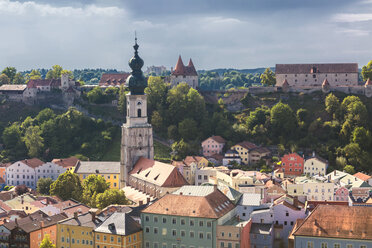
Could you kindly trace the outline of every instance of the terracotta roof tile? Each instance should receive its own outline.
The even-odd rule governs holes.
[[[372,80],[371,82],[370,78],[368,78],[365,84],[366,85],[372,85]]]
[[[172,70],[172,75],[179,76],[179,75],[188,76],[197,76],[197,73],[195,68],[191,59],[190,60],[188,65],[186,67],[183,63],[181,56],[179,56],[177,63],[173,71]]]
[[[45,86],[53,87],[57,87],[61,86],[61,79],[31,79],[33,80],[29,80],[29,82],[27,84],[27,88],[35,88]]]
[[[366,181],[370,179],[372,177],[370,176],[360,172],[357,173],[353,175],[353,176],[358,178],[364,181]]]
[[[223,216],[235,208],[234,204],[219,190],[216,190],[206,196],[193,196],[183,195],[167,194],[151,205],[144,210],[143,209],[143,213],[148,213],[169,215],[182,216],[196,217],[205,218],[210,218],[217,219]]]
[[[242,147],[247,149],[248,150],[254,149],[258,147],[253,143],[246,141],[244,141],[237,144],[238,145],[242,146]]]
[[[75,157],[72,156],[72,157],[60,159],[53,159],[52,162],[61,166],[65,168],[70,168],[75,167],[77,163],[79,160]]]
[[[275,73],[278,74],[300,74],[321,73],[358,73],[358,64],[356,63],[337,63],[331,64],[332,63],[328,64],[276,64],[276,68]],[[313,70],[315,67],[315,71]]]
[[[99,83],[100,86],[113,86],[125,84],[126,80],[130,74],[131,73],[105,73],[104,75],[103,73]]]
[[[32,168],[36,168],[44,164],[44,162],[37,158],[33,158],[31,159],[27,159],[19,161],[27,165]]]
[[[294,236],[306,236],[332,238],[353,239],[364,240],[372,240],[372,207],[359,207],[324,205],[318,205],[314,210],[297,229],[294,233]]]

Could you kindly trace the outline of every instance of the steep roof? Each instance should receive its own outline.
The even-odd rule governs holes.
[[[57,87],[61,86],[61,79],[31,79],[27,84],[27,88],[35,88],[39,86],[40,87],[44,86]]]
[[[193,196],[183,195],[167,194],[151,205],[144,210],[143,209],[143,213],[148,213],[168,215],[183,216],[217,219],[223,216],[235,208],[234,204],[219,190],[216,190],[211,193],[205,196]]]
[[[115,212],[108,218],[98,227],[94,231],[97,232],[112,234],[121,235],[127,236],[140,231],[141,229],[141,225],[134,220],[128,213],[120,212]]]
[[[179,75],[190,76],[197,76],[197,73],[192,61],[190,57],[190,59],[189,64],[186,66],[184,65],[182,60],[181,55],[180,55],[178,59],[177,63],[173,71],[172,70],[172,75],[179,76]]]
[[[76,166],[77,162],[80,160],[73,156],[72,157],[60,159],[53,159],[52,162],[61,166],[65,168],[71,168],[75,166]]]
[[[99,226],[102,222],[99,218],[94,218],[94,221],[93,218],[92,213],[88,212],[88,213],[81,214],[76,217],[77,218],[73,217],[60,221],[59,224],[67,225],[78,226],[88,227],[95,228]]]
[[[246,141],[244,141],[237,144],[237,145],[241,146],[246,149],[249,150],[257,148],[257,146],[253,143]]]
[[[27,159],[19,161],[21,162],[32,168],[36,168],[44,164],[44,162],[37,158],[33,158],[31,159]]]
[[[322,84],[322,86],[329,86],[330,85],[327,79],[325,79]]]
[[[372,85],[372,82],[370,78],[369,77],[366,81],[365,85]]]
[[[133,177],[149,182],[162,187],[180,187],[188,184],[187,182],[177,169],[177,168],[169,164],[167,164],[157,161],[141,157],[137,162],[134,167],[129,174]]]
[[[79,161],[76,166],[74,171],[75,173],[94,174],[116,174],[120,173],[120,162],[115,162],[95,161]]]
[[[289,86],[289,84],[286,78],[283,82],[282,86]]]
[[[99,84],[101,86],[113,86],[125,84],[127,78],[129,77],[130,73],[104,73],[106,74],[102,74]]]
[[[371,179],[371,176],[365,174],[360,172],[357,172],[357,173],[353,175],[353,176],[358,178],[364,181],[368,181],[367,180]]]
[[[322,73],[358,73],[358,64],[356,63],[331,63],[327,64],[276,64],[276,68],[275,73],[278,74],[299,74]]]
[[[359,207],[329,205],[318,205],[314,210],[295,231],[293,235],[296,236],[306,236],[332,238],[353,239],[364,240],[372,240],[372,207]]]

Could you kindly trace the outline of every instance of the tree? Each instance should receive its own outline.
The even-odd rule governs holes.
[[[178,131],[181,137],[182,138],[187,141],[194,140],[199,136],[198,133],[197,123],[192,119],[187,118],[180,122],[178,127]]]
[[[40,248],[55,248],[56,246],[51,242],[50,237],[48,234],[46,234],[43,239],[40,245]]]
[[[41,74],[39,70],[34,70],[36,69],[32,70],[29,74],[26,75],[26,81],[29,82],[27,81],[31,80],[41,79]]]
[[[61,76],[61,72],[62,74],[63,69],[62,67],[58,65],[53,65],[51,71],[50,69],[46,75],[46,79],[59,79]]]
[[[159,77],[150,76],[148,80],[148,85],[144,92],[147,94],[148,112],[149,117],[154,110],[164,108],[166,105],[168,90],[168,85]]]
[[[52,195],[56,195],[62,199],[62,200],[66,200],[71,199],[80,200],[82,196],[82,186],[79,177],[75,174],[69,171],[67,171],[62,174],[60,174],[56,181],[53,182],[50,188],[50,194]]]
[[[368,64],[362,67],[362,71],[361,73],[364,81],[366,81],[368,78],[372,80],[372,59]]]
[[[346,158],[344,157],[337,157],[335,161],[337,166],[337,168],[344,168],[346,166],[347,162]]]
[[[289,105],[288,105],[281,102],[278,103],[272,107],[270,114],[270,123],[273,130],[273,135],[284,136],[282,137],[292,136],[296,130],[297,121],[295,116],[292,110]]]
[[[268,68],[263,72],[260,77],[261,81],[261,85],[262,84],[266,86],[274,86],[276,84],[275,73],[269,68]]]
[[[180,141],[176,142],[174,142],[171,146],[172,150],[171,155],[172,153],[172,159],[174,160],[178,160],[178,161],[183,159],[187,156],[196,154],[198,149],[190,144],[181,139]]]
[[[7,75],[3,73],[3,74],[0,75],[0,86],[4,84],[10,84],[10,80]]]
[[[168,138],[168,139],[177,140],[178,140],[178,130],[176,125],[170,125],[168,128],[167,132]]]
[[[87,95],[89,102],[98,104],[100,103],[104,103],[105,99],[104,94],[102,90],[98,85],[97,87],[95,87],[90,91],[87,94]]]
[[[54,181],[50,178],[40,178],[37,183],[37,192],[41,193],[39,194],[49,195],[50,193],[50,187],[53,182]]]
[[[51,119],[54,119],[56,116],[53,110],[49,108],[44,108],[46,109],[41,110],[35,118],[36,121],[40,124],[41,124]]]
[[[30,157],[38,157],[42,151],[42,150],[44,146],[44,140],[41,136],[41,131],[39,127],[40,126],[31,126],[29,127],[28,127],[25,133],[25,135],[23,139],[28,150],[28,153]]]
[[[115,204],[121,205],[128,204],[129,202],[125,195],[124,191],[116,189],[108,189],[103,193],[97,194],[96,201],[97,207],[100,209],[102,209],[110,205]]]
[[[154,111],[152,114],[151,121],[152,126],[153,126],[155,131],[160,132],[164,131],[163,119],[159,112],[158,111]]]
[[[329,114],[334,116],[335,118],[336,116],[337,111],[339,111],[340,105],[339,99],[335,96],[335,95],[331,93],[329,94],[328,94],[325,100],[325,109]]]
[[[14,82],[13,81],[16,75],[16,68],[14,67],[6,67],[2,72],[2,74],[8,75],[6,76],[9,78],[10,82]]]
[[[359,146],[365,150],[367,150],[371,143],[372,138],[370,132],[363,127],[356,127],[353,132],[352,135],[352,141],[353,143],[357,143]]]
[[[13,82],[15,84],[25,84],[25,79],[22,74],[18,72],[15,76]]]
[[[118,109],[120,112],[121,113],[125,116],[126,116],[127,104],[126,97],[126,93],[124,85],[121,85],[120,88],[119,92]]]
[[[350,165],[346,165],[343,169],[346,173],[348,173],[352,175],[356,173],[355,172],[354,166]]]
[[[98,175],[89,175],[83,182],[83,196],[82,198],[83,202],[87,204],[92,207],[96,207],[96,196],[101,193],[103,193],[108,189],[109,189],[110,185],[102,176]]]
[[[18,196],[19,194],[19,196],[29,192],[29,189],[25,186],[27,185],[17,185],[15,188],[15,190],[17,194]]]

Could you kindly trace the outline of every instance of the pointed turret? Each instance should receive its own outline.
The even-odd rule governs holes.
[[[282,85],[283,86],[289,86],[287,79],[285,79]]]
[[[189,76],[197,76],[197,73],[191,58],[190,58],[189,62],[187,66],[187,72]]]
[[[371,82],[370,78],[368,78],[365,84],[365,86],[371,86],[372,84],[372,80]]]
[[[287,79],[285,79],[282,85],[282,91],[284,92],[288,92],[290,87],[288,82]]]
[[[330,85],[327,79],[325,79],[322,84],[323,88],[325,86],[330,86]]]
[[[322,84],[322,92],[325,93],[329,93],[331,88],[331,87],[327,79],[325,79]]]
[[[180,54],[176,65],[172,73],[172,74],[177,75],[181,75],[185,74],[186,70],[182,60],[182,59]]]

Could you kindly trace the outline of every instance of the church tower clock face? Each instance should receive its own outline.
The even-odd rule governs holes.
[[[138,54],[138,50],[139,46],[136,39],[134,47],[134,56],[129,61],[129,65],[133,71],[126,81],[130,91],[126,96],[127,100],[127,113],[126,122],[122,127],[121,152],[121,187],[128,185],[129,174],[140,157],[144,157],[149,159],[153,159],[154,155],[152,126],[148,123],[147,108],[147,97],[144,93],[144,90],[147,86],[147,81],[141,69],[144,63]]]

